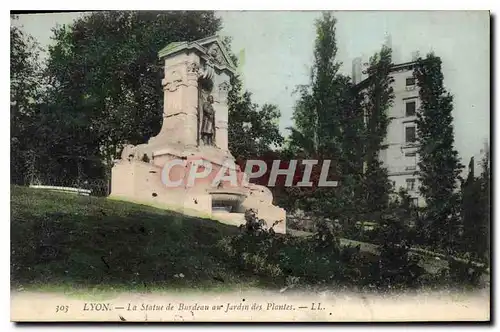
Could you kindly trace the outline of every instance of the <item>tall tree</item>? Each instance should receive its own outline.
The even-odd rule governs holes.
[[[481,163],[482,173],[476,178],[474,170],[475,167],[474,157],[471,158],[469,165],[469,174],[462,186],[462,205],[463,235],[464,250],[470,253],[475,259],[484,260],[488,260],[489,242],[490,205],[489,196],[490,183],[489,176],[489,150],[486,148],[484,157]]]
[[[362,179],[364,160],[366,136],[365,114],[363,105],[364,93],[355,85],[351,82],[347,82],[344,97],[341,120],[342,140],[342,156],[340,160],[342,169],[341,173],[345,175],[352,175],[358,182]]]
[[[365,205],[369,212],[378,212],[384,210],[387,206],[389,199],[389,194],[391,187],[388,177],[387,170],[379,159],[379,155],[381,150],[385,149],[384,142],[387,135],[387,130],[389,122],[388,111],[393,104],[394,96],[392,85],[394,80],[390,75],[392,64],[392,50],[384,45],[380,51],[371,57],[367,71],[368,78],[363,105],[365,110],[366,120],[365,149],[365,168],[364,179]]]
[[[280,112],[276,105],[266,104],[259,108],[259,105],[252,102],[251,93],[247,91],[242,92],[242,86],[240,78],[236,76],[231,79],[231,83],[232,87],[228,95],[229,119],[228,133],[229,137],[229,148],[235,158],[239,160],[244,160],[262,157],[274,148],[279,148],[282,144],[284,140],[279,130],[279,124]]]
[[[40,49],[38,45],[31,36],[26,34],[21,28],[15,25],[16,17],[12,17],[10,32],[10,94],[11,136],[11,182],[21,184],[31,179],[25,177],[30,174],[34,176],[35,157],[36,149],[35,150],[36,137],[32,134],[36,126],[35,122],[38,117],[37,106],[37,102],[39,101],[41,84],[41,76],[39,56]]]
[[[491,184],[490,151],[489,144],[485,144],[484,155],[481,164],[482,171],[479,180],[481,184],[481,192],[480,196],[481,198],[479,208],[481,209],[482,213],[480,221],[480,226],[481,232],[479,241],[483,241],[483,246],[480,246],[477,251],[480,258],[484,258],[489,265],[491,245],[490,241],[491,237],[490,230],[491,232],[491,217],[490,213],[491,209]]]
[[[342,96],[349,88],[345,85],[350,79],[338,73],[341,63],[336,61],[337,48],[336,43],[336,19],[329,13],[323,13],[322,18],[316,21],[316,38],[314,52],[314,61],[311,72],[310,84],[301,86],[297,89],[300,95],[294,110],[294,127],[290,128],[291,132],[290,146],[295,149],[299,148],[303,154],[309,157],[313,156],[319,158],[334,156],[338,159],[341,154],[341,134]]]
[[[457,190],[459,175],[463,167],[460,163],[458,153],[453,146],[454,142],[453,121],[452,113],[453,109],[453,97],[446,90],[443,83],[442,63],[440,58],[431,53],[424,59],[419,59],[414,69],[414,75],[417,81],[421,103],[420,109],[417,113],[417,132],[419,163],[420,192],[426,200],[425,218],[428,229],[429,242],[444,249],[451,249],[454,245],[458,233],[459,223],[458,213],[459,209],[459,196]]]
[[[322,17],[316,21],[316,37],[314,49],[314,62],[311,70],[310,83],[296,88],[300,98],[296,103],[293,116],[294,126],[290,128],[291,134],[286,148],[288,155],[306,159],[331,160],[330,173],[340,179],[339,188],[316,188],[312,191],[307,189],[294,188],[289,190],[293,198],[300,198],[301,206],[296,206],[333,218],[346,218],[356,204],[357,188],[362,171],[362,157],[363,114],[360,105],[360,94],[350,81],[349,77],[339,73],[341,63],[336,60],[337,51],[336,38],[336,19],[329,13],[324,13]]]
[[[221,20],[212,12],[184,12],[114,11],[93,13],[76,20],[72,25],[59,27],[54,30],[55,45],[50,47],[47,73],[50,78],[50,86],[46,106],[46,121],[53,124],[54,130],[46,135],[45,141],[51,145],[51,155],[60,163],[57,173],[68,172],[67,177],[78,176],[74,170],[81,169],[86,177],[108,177],[111,163],[123,145],[144,143],[159,131],[162,119],[163,93],[161,83],[163,76],[162,64],[157,57],[157,52],[170,42],[197,40],[217,33],[221,27]],[[282,139],[277,126],[279,112],[275,106],[265,104],[260,110],[251,100],[251,94],[241,94],[241,85],[235,77],[230,97],[229,132],[231,148],[236,150],[236,155],[244,153],[259,153],[270,145],[279,145]],[[230,49],[230,38],[223,40]]]
[[[185,12],[117,11],[92,13],[77,19],[72,25],[59,27],[54,30],[54,45],[50,47],[47,74],[50,78],[50,90],[47,104],[62,115],[55,123],[53,127],[64,128],[63,133],[72,133],[63,139],[57,140],[53,150],[68,163],[68,169],[87,168],[97,160],[102,160],[104,171],[109,174],[110,167],[117,153],[125,143],[136,144],[143,143],[159,131],[162,117],[162,65],[158,59],[157,52],[170,42],[197,40],[214,34],[221,29],[221,20],[212,12],[189,11]],[[80,156],[84,157],[85,165],[81,165]],[[96,176],[96,173],[88,172],[87,176]],[[57,138],[50,137],[51,143]]]
[[[336,18],[326,11],[315,23],[316,31],[316,37],[314,49],[314,60],[311,71],[309,84],[298,86],[296,91],[300,96],[296,103],[293,116],[294,126],[288,129],[292,132],[288,141],[287,154],[297,156],[294,158],[315,159],[321,161],[325,159],[334,159],[335,163],[331,166],[330,170],[337,174],[341,171],[338,162],[341,155],[341,131],[340,127],[341,107],[338,97],[346,90],[344,84],[347,79],[338,73],[341,64],[336,61],[337,50],[336,39]],[[313,191],[300,188],[288,188],[288,192],[291,200],[295,202],[295,207],[334,217],[339,213],[338,204],[334,203],[332,188],[317,188]]]

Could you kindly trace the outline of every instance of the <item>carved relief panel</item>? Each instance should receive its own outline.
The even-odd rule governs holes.
[[[165,77],[162,81],[164,92],[164,114],[168,116],[169,115],[177,113],[182,110],[182,95],[180,87],[183,86],[187,86],[186,77],[186,70],[185,66],[179,65],[175,65],[170,67],[165,70]]]
[[[180,85],[185,84],[185,70],[182,65],[177,65],[166,69],[165,73],[165,77],[162,81],[163,86],[165,91],[168,91],[173,92],[177,90]]]
[[[226,81],[224,81],[218,85],[218,98],[220,103],[227,104],[227,99],[230,88],[230,84]]]
[[[212,59],[220,64],[225,65],[226,63],[226,61],[222,52],[218,45],[215,43],[208,47],[208,54]]]

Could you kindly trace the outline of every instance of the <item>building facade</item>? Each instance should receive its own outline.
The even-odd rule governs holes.
[[[387,135],[383,144],[387,147],[379,152],[379,159],[388,170],[389,178],[396,192],[401,188],[405,188],[410,196],[414,205],[422,206],[426,203],[419,193],[419,183],[417,174],[418,164],[417,142],[416,113],[420,105],[419,94],[415,79],[413,76],[413,70],[418,53],[412,55],[413,61],[394,65],[391,71],[391,75],[394,80],[392,85],[394,93],[394,99],[393,104],[387,114],[390,121],[387,130]],[[366,80],[366,76],[363,72],[363,66],[360,57],[353,60],[353,71],[352,75],[354,83],[362,85]]]

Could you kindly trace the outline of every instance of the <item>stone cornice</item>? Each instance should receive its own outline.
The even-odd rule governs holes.
[[[200,57],[206,61],[211,63],[214,67],[220,70],[227,70],[234,74],[236,73],[235,66],[220,39],[216,36],[206,38],[191,42],[174,42],[169,44],[158,52],[158,56],[161,60],[165,57],[169,56],[188,50],[192,50],[196,51],[200,53]],[[222,54],[227,65],[214,61],[211,56],[207,54],[208,50],[204,45],[216,43],[221,51]]]

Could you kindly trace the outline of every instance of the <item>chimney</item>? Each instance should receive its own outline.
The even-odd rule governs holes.
[[[392,49],[392,38],[391,34],[387,34],[386,32],[384,43],[384,47],[385,46]]]
[[[362,78],[362,58],[360,57],[356,57],[352,62],[352,78],[353,84],[357,84],[361,82]]]
[[[411,54],[411,60],[412,62],[417,61],[420,56],[420,55],[419,51],[413,51]]]

